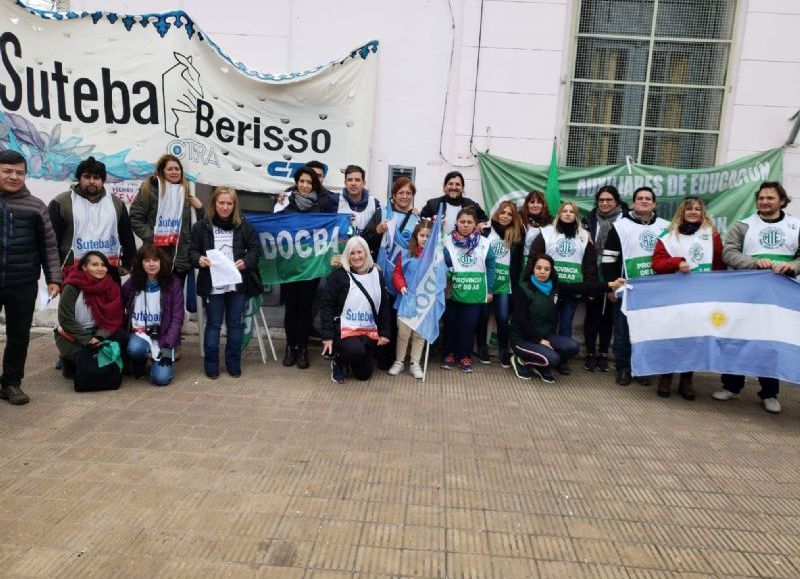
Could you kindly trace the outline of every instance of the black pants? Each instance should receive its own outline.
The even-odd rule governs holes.
[[[613,332],[614,320],[614,305],[608,301],[605,295],[600,298],[586,301],[586,314],[584,324],[584,336],[587,353],[593,355],[597,353],[604,354],[608,353]],[[599,352],[595,351],[597,341],[599,335]]]
[[[390,342],[383,346],[376,347],[376,363],[378,368],[382,370],[388,370],[395,360],[398,329],[397,324],[397,312],[394,307],[395,300],[396,298],[387,292],[390,308]]]
[[[377,345],[375,341],[370,339],[365,336],[356,336],[342,339],[337,336],[334,340],[334,350],[337,364],[345,366],[350,366],[356,379],[361,380],[366,380],[370,378],[374,369],[375,350]]]
[[[281,294],[283,298],[285,307],[284,324],[287,340],[287,346],[306,349],[312,321],[312,309],[320,279],[308,280],[281,284]]]
[[[30,338],[30,332],[38,290],[38,283],[34,282],[25,285],[0,290],[0,310],[5,309],[6,323],[6,345],[3,357],[3,372],[0,380],[3,386],[20,386],[24,375],[24,371]]]
[[[758,381],[761,389],[758,395],[761,399],[776,398],[779,392],[779,380],[775,378],[763,377],[758,377]],[[736,394],[740,393],[744,386],[745,381],[745,377],[740,375],[722,374],[721,379],[724,389]]]

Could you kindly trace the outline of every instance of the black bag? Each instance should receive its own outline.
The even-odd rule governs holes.
[[[249,297],[255,297],[264,293],[264,286],[259,271],[255,270],[245,269],[242,273],[244,288],[244,293]]]
[[[74,391],[79,392],[87,392],[120,389],[123,373],[117,363],[108,363],[100,368],[98,358],[102,347],[85,346],[75,356],[75,363],[76,369],[74,379]]]

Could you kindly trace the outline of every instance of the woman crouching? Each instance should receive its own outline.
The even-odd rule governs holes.
[[[382,275],[371,258],[367,242],[359,235],[348,240],[341,258],[341,263],[328,278],[321,305],[321,333],[323,340],[323,355],[331,352],[334,356],[331,365],[331,379],[337,383],[345,383],[348,365],[358,380],[368,380],[373,373],[375,348],[389,343],[390,325],[389,303]]]
[[[180,344],[181,332],[184,316],[184,298],[180,280],[173,274],[170,261],[165,252],[154,244],[146,244],[137,251],[130,278],[122,287],[122,295],[125,311],[126,327],[130,334],[126,351],[131,361],[131,370],[134,378],[141,378],[145,373],[148,356],[152,359],[150,376],[152,383],[157,386],[167,386],[172,380],[175,348]]]

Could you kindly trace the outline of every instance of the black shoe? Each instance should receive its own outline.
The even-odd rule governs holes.
[[[297,360],[296,355],[296,350],[294,347],[286,345],[285,354],[282,364],[285,367],[290,367],[296,364]]]
[[[237,371],[228,371],[229,375],[234,378],[238,378],[242,376],[241,370]]]
[[[629,386],[632,380],[631,373],[625,369],[621,371],[617,371],[616,378],[616,383],[621,386]]]
[[[511,355],[507,352],[501,352],[499,357],[500,359],[500,363],[501,367],[506,368],[510,368],[512,364]]]
[[[517,377],[524,380],[531,380],[531,376],[527,368],[517,356],[511,356],[510,362],[512,366]]]
[[[213,372],[206,371],[205,374],[208,378],[214,380],[218,379],[219,375],[219,371]]]
[[[297,348],[296,353],[296,361],[298,369],[306,369],[310,366],[309,362],[306,348]]]
[[[27,404],[30,400],[28,396],[22,391],[19,385],[3,385],[0,389],[0,399],[4,399],[13,405],[22,405]]]
[[[543,382],[548,383],[555,383],[555,379],[552,374],[549,368],[541,366],[527,365],[526,367],[532,376],[540,378]]]
[[[562,361],[558,366],[556,369],[558,373],[559,373],[566,376],[571,374],[571,369],[567,361]]]
[[[637,376],[636,378],[635,376],[635,380],[639,385],[644,386],[650,386],[650,381],[648,377],[647,376],[643,376],[641,377]]]
[[[595,372],[597,369],[597,357],[592,354],[587,354],[584,364],[584,370],[588,372]]]
[[[607,354],[601,354],[595,358],[596,366],[596,370],[600,372],[609,372],[608,358]]]
[[[479,362],[482,364],[487,365],[491,363],[488,346],[480,346],[478,353]]]

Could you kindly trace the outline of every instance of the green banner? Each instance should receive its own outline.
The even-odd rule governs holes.
[[[698,196],[705,202],[718,230],[724,235],[732,223],[755,212],[754,194],[762,181],[780,181],[783,176],[783,146],[715,167],[702,169],[680,169],[636,164],[599,166],[586,168],[562,167],[558,168],[558,182],[562,201],[576,201],[583,215],[594,207],[594,194],[602,185],[615,185],[624,199],[630,199],[634,190],[642,186],[651,186],[657,195],[657,214],[670,221],[677,206],[685,196]],[[531,190],[546,191],[549,166],[528,164],[479,152],[478,157],[485,207],[492,212],[502,200],[514,200],[520,203]]]
[[[350,225],[350,216],[345,214],[300,213],[290,214],[277,214],[261,215],[247,214],[247,220],[252,226],[260,241],[262,259],[259,260],[259,269],[263,283],[269,285],[314,279],[327,276],[331,271],[331,258],[342,251],[341,244]]]

